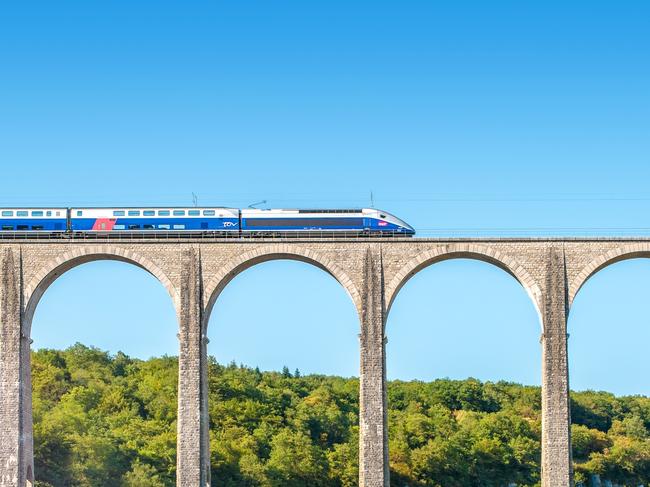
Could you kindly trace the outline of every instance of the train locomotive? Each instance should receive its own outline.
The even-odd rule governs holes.
[[[282,235],[306,236],[339,235],[344,234],[374,236],[412,236],[416,231],[404,221],[387,212],[373,208],[353,209],[244,209],[217,207],[121,207],[117,208],[0,208],[0,234],[40,234],[47,233],[60,236],[91,234],[175,233],[243,237],[247,236],[260,237]]]

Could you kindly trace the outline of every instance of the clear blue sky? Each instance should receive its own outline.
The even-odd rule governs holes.
[[[196,192],[202,205],[243,206],[266,198],[272,207],[368,205],[371,190],[377,206],[401,216],[424,234],[553,234],[650,233],[650,5],[646,2],[312,1],[132,2],[26,2],[3,5],[0,17],[0,159],[3,205],[188,205]],[[525,293],[512,278],[484,263],[453,261],[426,269],[404,288],[389,317],[389,376],[402,378],[467,377],[539,383],[539,323]],[[269,369],[285,365],[302,370],[355,375],[358,367],[357,323],[350,300],[329,276],[304,264],[276,262],[258,266],[236,278],[219,299],[210,326],[210,352],[223,361],[235,360]],[[94,263],[75,269],[56,282],[43,298],[34,323],[35,347],[64,346],[77,340],[144,357],[177,351],[173,313],[164,290],[146,273],[119,263]],[[619,393],[649,393],[647,347],[650,337],[649,264],[634,260],[607,269],[590,281],[578,297],[570,321],[573,387],[607,389]]]

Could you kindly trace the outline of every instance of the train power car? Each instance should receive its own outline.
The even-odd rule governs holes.
[[[272,233],[307,233],[311,232],[328,233],[392,234],[413,235],[414,229],[398,218],[386,212],[374,209],[268,209],[243,209],[241,213],[241,230],[242,234],[262,235]]]

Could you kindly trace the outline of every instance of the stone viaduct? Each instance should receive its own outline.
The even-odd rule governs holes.
[[[168,291],[177,312],[179,329],[179,361],[177,487],[205,487],[219,484],[219,479],[210,479],[207,401],[207,347],[206,328],[210,312],[221,291],[237,274],[261,262],[277,259],[292,259],[315,265],[330,274],[345,288],[358,310],[360,329],[360,487],[387,487],[389,483],[386,399],[385,323],[392,303],[402,287],[418,271],[439,261],[457,258],[479,259],[504,269],[522,285],[539,312],[541,328],[542,365],[542,485],[546,487],[572,486],[567,338],[567,317],[573,298],[587,279],[606,265],[629,258],[650,257],[650,239],[362,239],[222,240],[106,240],[0,241],[0,487],[31,486],[34,479],[30,364],[31,322],[36,306],[49,285],[70,268],[92,261],[110,259],[131,263],[153,274]]]

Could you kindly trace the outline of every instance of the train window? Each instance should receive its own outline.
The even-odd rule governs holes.
[[[29,226],[27,225],[17,225],[17,230],[28,230],[29,228]]]
[[[203,213],[204,216],[214,216],[216,212],[214,211],[216,210],[204,210]]]
[[[13,217],[14,213],[13,211],[2,211],[2,216],[5,217]]]
[[[386,215],[384,214],[380,214],[380,218],[386,218]]]
[[[177,230],[181,230],[185,229],[185,225],[183,224],[174,224],[173,227],[173,229]]]
[[[168,230],[172,227],[168,224],[159,224],[158,227],[160,229],[164,229]]]
[[[60,215],[60,211],[56,211],[56,216],[59,217]]]
[[[11,225],[3,225],[2,228],[2,230],[8,230],[10,231],[14,229],[15,228]]]
[[[147,230],[151,230],[155,229],[155,226],[151,224],[144,224],[143,227],[143,229]]]
[[[188,215],[191,216],[200,216],[200,210],[188,210]]]
[[[113,212],[113,216],[125,216],[125,211],[121,210],[114,210]]]
[[[32,211],[31,214],[32,217],[42,217],[44,213],[42,212],[44,211]]]
[[[140,216],[140,211],[138,210],[129,210],[128,212],[128,216]]]
[[[117,224],[113,226],[113,230],[124,230],[126,228],[125,225],[121,224]]]
[[[31,227],[33,231],[34,230],[42,230],[45,228],[41,225],[35,225]]]
[[[77,211],[77,215],[78,217],[83,216],[83,211]]]
[[[27,217],[28,215],[28,211],[17,211],[17,216],[20,217]]]
[[[155,211],[153,210],[144,210],[143,212],[143,216],[155,216]]]
[[[299,209],[298,212],[299,214],[306,213],[362,213],[362,209]]]
[[[128,226],[129,230],[131,230],[140,229],[140,225],[134,224],[129,224]]]
[[[185,210],[174,210],[173,213],[174,216],[185,216]]]
[[[158,216],[168,216],[170,215],[170,211],[168,210],[159,210],[158,212]]]
[[[47,217],[51,217],[52,215],[52,211],[47,211],[46,214]]]

